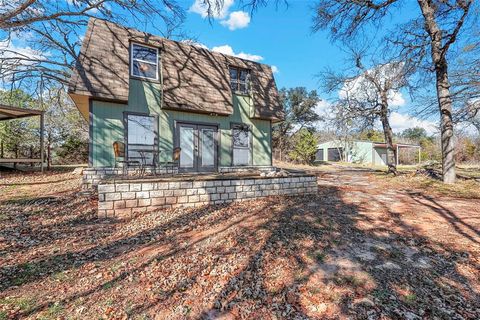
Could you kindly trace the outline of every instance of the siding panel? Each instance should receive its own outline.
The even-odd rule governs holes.
[[[228,117],[203,114],[198,114],[168,110],[164,110],[160,108],[161,103],[160,84],[135,80],[130,80],[130,92],[128,105],[98,101],[92,101],[93,123],[93,166],[97,167],[108,166],[113,166],[114,162],[112,145],[115,140],[124,141],[123,111],[155,114],[159,114],[159,137],[160,161],[170,161],[174,144],[174,126],[176,121],[213,123],[219,125],[219,166],[231,166],[231,137],[230,122],[240,122],[252,125],[253,147],[253,165],[270,165],[271,147],[271,130],[270,121],[266,120],[250,119],[251,109],[251,97],[233,96],[234,113]]]

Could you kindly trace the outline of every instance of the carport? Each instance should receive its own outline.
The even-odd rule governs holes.
[[[397,143],[398,144],[393,144],[393,146],[396,152],[395,153],[395,161],[396,165],[399,165],[399,155],[401,150],[412,149],[417,149],[418,151],[418,163],[422,162],[421,161],[421,147],[418,145],[407,144],[403,144]],[[387,144],[385,143],[373,143],[373,148],[374,152],[377,150],[384,150],[386,156]],[[386,163],[386,159],[381,158],[385,165]],[[376,155],[372,155],[374,160]]]
[[[40,158],[28,158],[24,157],[4,158],[3,145],[3,141],[1,145],[0,156],[0,164],[7,163],[13,163],[14,165],[18,163],[27,163],[31,164],[36,163],[40,163],[41,170],[43,173],[44,165],[44,111],[40,110],[23,108],[16,107],[3,105],[0,105],[0,121],[6,121],[10,120],[23,118],[28,117],[38,116],[40,124]]]

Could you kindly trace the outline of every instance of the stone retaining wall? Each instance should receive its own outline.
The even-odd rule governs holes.
[[[263,172],[269,172],[276,171],[276,168],[273,166],[227,166],[225,167],[219,167],[218,170],[221,173],[243,172],[247,172],[250,171],[255,170]]]
[[[123,175],[123,168],[109,168],[105,167],[103,168],[87,168],[83,169],[82,185],[84,189],[89,189],[98,185],[103,179],[115,176],[119,176]],[[267,172],[276,171],[275,167],[271,166],[248,166],[244,167],[219,167],[219,172],[222,173],[245,172],[249,171],[256,170],[263,172]],[[155,170],[155,175],[163,175],[178,174],[178,168],[166,167],[162,167],[154,169],[148,166],[145,170],[146,174],[151,174]],[[136,168],[128,168],[128,174],[130,175],[134,174],[140,169]]]
[[[201,206],[209,204],[216,204],[228,202],[248,200],[261,197],[283,195],[313,194],[317,192],[317,181],[315,176],[311,175],[271,178],[262,177],[239,179],[221,179],[198,181],[128,181],[116,181],[100,183],[98,187],[98,217],[128,217],[135,212],[142,212],[165,208],[169,208],[181,206]]]
[[[117,176],[122,176],[124,173],[122,168],[109,168],[105,167],[103,168],[87,168],[83,170],[82,175],[82,187],[85,189],[89,189],[97,186],[100,182],[106,178]],[[166,167],[162,168],[162,167],[154,169],[150,167],[145,167],[145,174],[151,174],[154,170],[156,175],[177,174],[178,172],[178,168]],[[128,175],[133,175],[138,172],[139,172],[139,168],[128,168]]]

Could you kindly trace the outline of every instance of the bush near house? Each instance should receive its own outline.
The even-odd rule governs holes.
[[[312,164],[315,158],[315,154],[317,150],[317,140],[313,133],[306,129],[302,129],[295,135],[293,140],[294,142],[294,147],[290,154],[290,158],[294,161],[304,164]]]

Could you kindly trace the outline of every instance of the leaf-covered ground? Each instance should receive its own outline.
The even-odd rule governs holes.
[[[95,198],[78,193],[79,177],[66,173],[3,176],[0,185],[0,319],[19,318],[59,319],[276,319],[326,319],[330,318],[393,319],[403,318],[480,319],[480,200],[423,194],[420,189],[382,179],[363,170],[330,168],[317,171],[319,184],[318,196],[282,198],[278,197],[199,209],[181,209],[149,213],[127,221],[98,220],[94,216]]]

